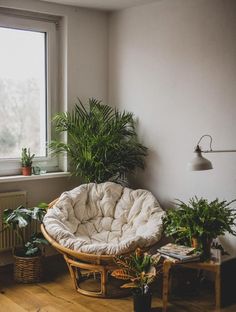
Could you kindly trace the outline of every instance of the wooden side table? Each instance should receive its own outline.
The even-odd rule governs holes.
[[[170,284],[170,276],[171,268],[174,266],[179,266],[193,269],[209,271],[215,273],[215,297],[216,311],[220,311],[221,303],[221,264],[213,261],[205,262],[198,262],[180,263],[176,263],[172,262],[169,260],[165,260],[163,264],[163,312],[167,312],[168,299]]]

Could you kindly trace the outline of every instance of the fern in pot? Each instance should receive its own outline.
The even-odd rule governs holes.
[[[101,102],[95,99],[90,99],[85,107],[79,98],[72,112],[58,113],[53,119],[55,130],[58,135],[66,132],[68,141],[66,143],[61,140],[55,140],[51,142],[50,148],[53,153],[61,155],[66,154],[70,162],[70,169],[73,175],[82,177],[85,182],[95,182],[99,183],[107,181],[116,181],[114,182],[124,181],[127,174],[134,172],[136,168],[144,168],[144,159],[147,154],[147,148],[139,142],[136,134],[134,118],[131,113],[121,112],[107,105],[103,105]]]
[[[218,198],[212,201],[206,200],[208,199],[194,197],[190,199],[188,203],[178,200],[176,203],[176,208],[169,209],[166,215],[163,219],[164,231],[166,235],[173,238],[178,243],[196,247],[203,253],[203,258],[205,259],[210,257],[210,250],[213,239],[228,232],[233,235],[236,235],[235,227],[236,225],[236,212],[235,208],[231,208],[231,205],[235,200],[228,202],[226,200],[220,201]]]
[[[3,214],[3,218],[4,230],[10,229],[15,233],[18,241],[17,248],[15,248],[13,252],[14,260],[14,279],[18,282],[26,283],[39,282],[42,277],[42,247],[44,244],[48,244],[41,233],[34,233],[28,238],[27,232],[33,220],[37,222],[42,222],[44,216],[46,212],[47,204],[40,204],[39,207],[30,208],[26,208],[21,206],[15,209],[8,209],[4,210]]]

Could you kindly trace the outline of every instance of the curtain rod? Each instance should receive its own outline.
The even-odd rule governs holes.
[[[59,21],[60,23],[61,16],[47,14],[36,12],[18,9],[15,9],[0,7],[0,14],[4,14],[4,15],[16,17],[20,18],[24,18],[34,20],[43,21],[53,23],[57,25],[55,26],[59,26]]]

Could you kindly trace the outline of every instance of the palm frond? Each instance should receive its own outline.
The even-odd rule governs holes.
[[[132,113],[121,112],[107,105],[104,105],[99,101],[93,98],[88,100],[88,105],[84,105],[78,97],[78,101],[71,112],[59,113],[52,119],[55,127],[55,131],[59,134],[66,132],[68,137],[68,143],[65,143],[60,140],[53,140],[49,146],[53,154],[67,153],[70,162],[72,171],[74,175],[81,176],[85,181],[92,182],[102,182],[114,179],[115,176],[118,180],[128,173],[132,173],[137,168],[144,168],[144,159],[147,154],[147,148],[140,143],[138,141],[135,129],[135,124]]]

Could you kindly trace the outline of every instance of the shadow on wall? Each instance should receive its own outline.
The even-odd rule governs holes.
[[[227,233],[223,236],[220,236],[218,239],[220,244],[224,247],[225,251],[226,251],[231,255],[229,256],[236,257],[235,239],[236,238],[232,235]]]
[[[148,189],[156,195],[153,191],[154,190],[158,189],[158,184],[156,180],[157,176],[159,176],[158,173],[158,168],[160,165],[160,157],[157,151],[152,149],[150,148],[152,147],[148,147],[148,154],[146,158],[145,159],[145,166],[144,170],[139,169],[135,171],[134,175],[129,175],[129,176],[130,187],[135,189],[140,188],[146,188],[146,184],[148,186],[154,185],[155,186],[152,191],[152,188]],[[155,165],[156,170],[154,172],[152,165],[152,164],[156,164]]]

